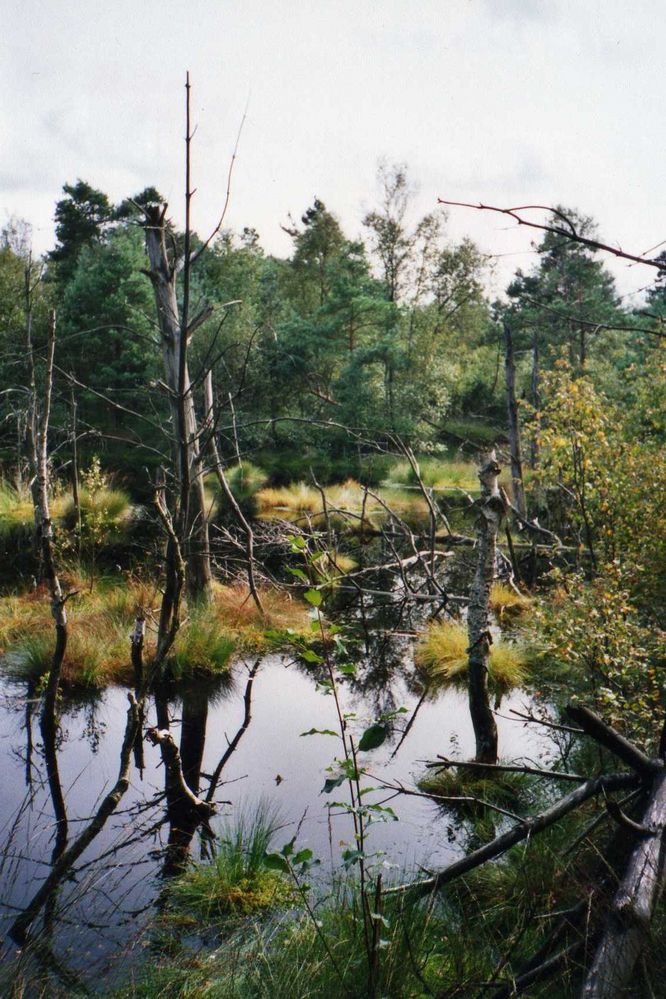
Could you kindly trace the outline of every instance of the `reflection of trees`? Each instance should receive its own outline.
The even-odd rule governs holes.
[[[199,796],[202,776],[202,767],[210,702],[233,691],[235,686],[232,674],[227,674],[214,681],[190,681],[170,690],[163,684],[155,691],[155,699],[159,732],[152,736],[154,741],[159,744],[165,771],[165,790],[169,831],[163,871],[167,877],[183,871],[196,830],[201,830],[205,844],[214,838],[208,822],[214,811],[214,796],[227,763],[237,748],[251,721],[252,688],[260,663],[259,658],[249,671],[243,696],[244,714],[241,723],[211,775],[206,775],[209,784],[205,798]],[[170,734],[171,718],[169,704],[178,697],[181,703],[181,731],[179,749]]]

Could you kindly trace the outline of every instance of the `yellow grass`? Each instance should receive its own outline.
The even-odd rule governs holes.
[[[514,617],[520,615],[532,605],[532,601],[529,597],[502,583],[497,582],[492,585],[490,596],[490,608],[497,614],[500,619],[504,617]]]
[[[190,617],[185,614],[170,663],[177,676],[193,671],[216,673],[228,668],[234,653],[241,651],[261,651],[289,641],[289,634],[310,635],[310,622],[307,606],[287,593],[274,589],[264,589],[261,594],[265,617],[260,614],[243,584],[224,586],[215,584],[212,606],[194,609]],[[69,577],[66,589],[79,589],[79,594],[68,603],[69,631],[62,676],[64,685],[104,686],[113,683],[132,682],[129,636],[138,607],[154,610],[149,617],[145,650],[147,661],[154,649],[155,623],[160,597],[157,591],[139,583],[116,579],[101,581],[91,593],[84,581]],[[45,674],[50,664],[55,638],[48,594],[41,586],[33,592],[0,598],[0,667],[15,674],[37,678]]]
[[[321,494],[317,489],[303,482],[297,482],[284,487],[260,489],[256,495],[257,505],[257,516],[263,519],[281,519],[305,525],[309,522],[320,528],[324,520],[324,512]],[[364,513],[364,527],[378,528],[389,514],[375,497],[367,496],[364,503],[364,487],[352,478],[342,483],[325,487],[326,503],[331,520],[335,526],[343,526],[352,531],[361,531],[361,514]],[[388,508],[411,524],[421,523],[428,515],[427,505],[418,492],[401,488],[389,487],[378,493]]]
[[[433,622],[417,642],[415,653],[415,662],[426,683],[436,686],[465,681],[468,667],[468,629],[462,624],[454,622]],[[491,646],[489,667],[490,679],[503,688],[520,685],[526,679],[527,657],[520,645],[497,637]]]
[[[203,612],[214,614],[217,621],[233,634],[240,648],[247,650],[261,650],[274,643],[277,633],[311,634],[309,608],[302,602],[287,592],[273,588],[260,588],[260,595],[264,616],[260,613],[245,584],[238,583],[230,585],[215,584],[212,608]]]

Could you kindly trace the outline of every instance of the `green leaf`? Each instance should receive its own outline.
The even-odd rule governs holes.
[[[357,670],[356,664],[350,663],[340,665],[339,672],[344,675],[355,675]]]
[[[300,737],[308,736],[317,734],[333,736],[340,738],[339,733],[329,729],[320,730],[313,727],[310,730],[300,733]]]
[[[324,662],[324,658],[309,648],[300,653],[302,659],[310,663],[316,664],[320,664]]]
[[[319,793],[325,793],[327,794],[344,783],[346,776],[343,774],[337,776],[334,778],[327,778],[321,792]]]
[[[309,863],[312,859],[314,855],[312,849],[306,848],[301,850],[294,856],[293,860],[293,864],[299,865]]]
[[[368,751],[377,748],[383,744],[389,734],[386,725],[379,723],[375,723],[364,732],[358,744],[358,749],[362,751]]]
[[[366,856],[362,850],[343,850],[342,857],[344,864],[348,867],[362,859]]]
[[[288,567],[288,572],[308,585],[310,582],[307,575],[302,569],[298,568]]]
[[[290,872],[289,865],[284,857],[278,853],[266,853],[264,857],[265,866],[269,869],[276,870],[289,874]]]
[[[322,595],[320,591],[313,589],[309,589],[304,593],[304,597],[307,602],[312,606],[316,608],[320,606],[322,602]]]

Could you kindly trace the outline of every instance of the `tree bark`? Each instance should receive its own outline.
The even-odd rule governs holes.
[[[624,995],[639,957],[649,937],[651,920],[663,886],[664,876],[664,834],[666,830],[666,774],[660,774],[654,781],[651,794],[641,822],[646,832],[639,839],[632,853],[623,879],[615,896],[605,931],[598,946],[593,963],[581,992],[581,999],[616,999]]]
[[[165,207],[149,206],[146,210],[145,240],[150,264],[149,275],[153,285],[162,344],[162,353],[166,384],[168,388],[174,438],[173,443],[181,495],[180,500],[181,536],[187,568],[187,589],[190,596],[197,600],[210,600],[212,580],[208,521],[204,490],[203,471],[199,445],[199,434],[187,359],[188,329],[180,320],[177,297],[177,267],[169,259],[166,241]]]
[[[518,408],[515,390],[515,363],[512,331],[509,322],[505,320],[504,327],[505,357],[505,372],[507,403],[508,427],[512,483],[513,501],[521,517],[526,518],[526,510],[523,480],[522,457]]]
[[[489,611],[490,591],[494,578],[498,534],[504,513],[504,504],[499,494],[498,481],[500,468],[493,450],[482,463],[479,472],[481,488],[477,533],[478,556],[476,573],[471,587],[468,614],[468,687],[470,712],[476,740],[476,761],[484,763],[496,763],[498,754],[497,728],[490,705],[488,685],[488,668],[492,639],[489,628]]]

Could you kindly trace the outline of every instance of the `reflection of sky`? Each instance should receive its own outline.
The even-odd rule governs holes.
[[[330,842],[337,857],[340,843],[352,838],[351,820],[346,814],[332,818],[330,841],[326,797],[320,792],[340,742],[331,736],[300,736],[311,727],[337,729],[333,697],[322,694],[307,673],[286,664],[277,656],[263,662],[254,684],[251,725],[228,765],[216,798],[233,802],[219,808],[218,827],[241,806],[245,808],[264,798],[276,806],[286,826],[276,836],[277,848],[290,839],[305,812],[298,843],[310,846],[322,862],[322,877],[331,868]],[[161,817],[159,806],[137,816],[126,811],[161,790],[163,776],[158,749],[146,744],[144,778],[133,769],[131,786],[118,811],[80,861],[81,874],[63,889],[65,923],[56,931],[57,948],[72,948],[72,962],[85,969],[122,946],[139,923],[130,914],[156,898],[160,855],[152,852],[167,836],[141,837],[98,864],[93,860],[120,843],[133,839]],[[5,845],[0,878],[0,902],[20,907],[33,895],[46,869],[53,843],[53,817],[41,757],[35,756],[35,794],[12,832],[12,824],[25,802],[24,715],[17,705],[18,687],[4,684],[0,704],[0,746],[4,815],[9,816],[0,832]],[[64,706],[63,727],[67,735],[59,754],[59,768],[71,821],[90,816],[117,777],[118,753],[126,716],[126,694],[116,687],[102,693],[96,705],[94,724],[100,731],[97,752],[90,749],[91,715],[81,708],[71,715]],[[424,703],[395,761],[389,762],[390,744],[362,756],[372,772],[409,783],[423,770],[420,762],[440,754],[470,758],[474,749],[465,693],[449,691],[434,702]],[[447,837],[447,819],[425,798],[403,797],[391,802],[400,820],[376,825],[370,829],[369,850],[383,850],[400,871],[418,862],[440,867],[457,852]],[[233,694],[216,698],[209,711],[203,772],[211,773],[243,718],[244,667],[239,664]],[[530,727],[498,719],[502,756],[535,756],[545,745]],[[372,720],[357,692],[351,699],[346,691],[342,698],[359,716],[350,729],[359,733]],[[415,700],[399,681],[392,681],[396,703],[413,710]],[[501,712],[526,700],[522,694],[506,700]],[[80,831],[82,823],[70,821],[70,838]],[[99,928],[73,932],[84,922],[94,923]],[[346,797],[344,785],[333,793],[334,800]],[[33,738],[40,739],[36,721]]]

